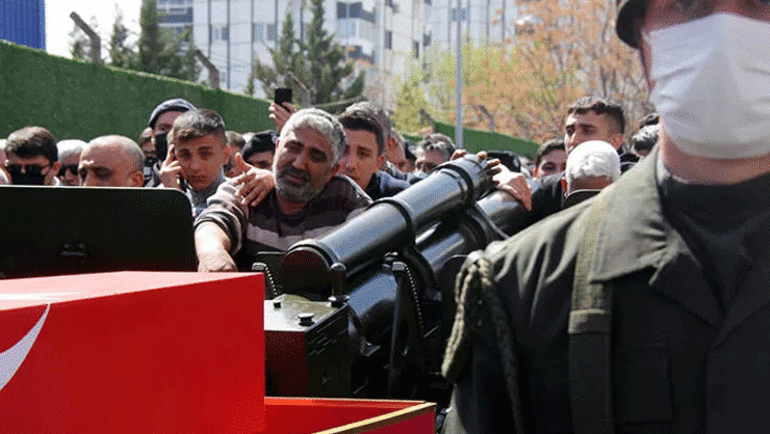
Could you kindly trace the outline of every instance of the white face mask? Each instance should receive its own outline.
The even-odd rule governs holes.
[[[770,153],[770,43],[767,38],[770,33],[770,23],[764,22],[724,13],[720,13],[690,22],[651,32],[646,38],[651,48],[651,66],[650,77],[654,84],[650,97],[664,121],[666,133],[680,150],[688,154],[717,159],[751,158]]]

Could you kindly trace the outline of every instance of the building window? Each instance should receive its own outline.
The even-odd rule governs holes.
[[[173,8],[167,13],[163,12],[159,14],[159,23],[191,23],[193,19],[193,15],[192,8]]]
[[[413,54],[415,58],[419,58],[420,48],[419,41],[414,41],[413,39],[412,43],[413,49]]]
[[[467,19],[467,9],[465,8],[460,8],[459,11],[459,15],[458,12],[458,8],[452,8],[451,11],[451,21],[455,22],[459,20],[462,21],[466,21]]]
[[[424,0],[424,3],[428,5],[432,5],[432,0]]]
[[[384,44],[386,49],[392,50],[393,31],[385,31]]]
[[[253,23],[252,26],[252,42],[264,42],[265,38],[264,24],[262,23]]]
[[[362,11],[362,4],[361,2],[357,2],[349,5],[348,10],[348,17],[353,18],[357,18],[361,17]]]
[[[337,18],[340,19],[347,18],[347,14],[348,4],[346,3],[341,2],[337,2]]]
[[[210,42],[219,41],[227,41],[229,38],[229,27],[225,25],[226,26],[216,26],[212,25],[210,29]]]
[[[274,24],[267,24],[267,40],[270,41],[276,41],[277,39],[277,26]]]

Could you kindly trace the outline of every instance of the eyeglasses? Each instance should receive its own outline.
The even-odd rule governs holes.
[[[69,171],[73,176],[77,176],[78,174],[78,165],[76,164],[73,164],[69,165],[62,165],[59,170],[58,175],[58,177],[63,177],[65,176],[67,171]]]
[[[39,176],[44,175],[43,170],[52,166],[50,165],[42,166],[33,164],[27,165],[9,164],[5,166],[11,175],[17,175],[21,174],[23,169],[26,174],[33,176]]]

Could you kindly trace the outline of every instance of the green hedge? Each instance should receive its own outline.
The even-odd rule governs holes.
[[[166,99],[178,97],[185,98],[196,106],[215,110],[223,116],[228,129],[244,132],[270,129],[275,127],[268,117],[269,102],[178,80],[98,65],[49,55],[44,52],[0,40],[0,137],[7,137],[11,132],[28,125],[44,126],[60,139],[75,138],[86,140],[105,134],[120,134],[136,139],[146,125],[149,114],[155,106]],[[472,152],[494,149],[511,150],[531,158],[537,150],[537,144],[494,132],[464,129],[465,147]],[[454,125],[436,123],[436,131],[454,138]],[[419,141],[419,137],[408,136],[411,140]]]
[[[227,128],[238,131],[258,131],[275,127],[268,117],[268,102],[177,80],[87,63],[49,55],[44,52],[0,40],[0,137],[5,137],[13,131],[28,125],[38,125],[47,128],[59,139],[78,138],[86,140],[105,134],[120,134],[136,139],[146,125],[150,113],[157,104],[169,98],[183,97],[198,107],[216,110],[225,120]]]
[[[539,145],[536,143],[490,131],[486,131],[464,128],[463,131],[463,137],[466,150],[473,153],[484,150],[507,150],[512,151],[529,158],[533,158],[537,150]],[[455,137],[455,125],[436,122],[435,127],[436,132],[444,134],[454,139]]]
[[[520,155],[533,159],[537,150],[539,145],[536,143],[494,132],[463,128],[463,134],[465,149],[472,153],[484,150],[506,150],[515,152]],[[447,124],[435,121],[434,125],[436,132],[444,134],[455,140],[455,129],[453,124]],[[405,134],[404,137],[417,143],[423,137]]]

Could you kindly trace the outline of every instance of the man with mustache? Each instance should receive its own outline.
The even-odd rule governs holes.
[[[256,205],[246,205],[236,196],[237,187],[231,182],[222,184],[216,194],[209,199],[209,206],[195,222],[195,239],[200,271],[232,271],[238,268],[233,257],[238,253],[249,261],[241,264],[243,269],[258,252],[271,251],[284,251],[298,241],[319,236],[330,231],[362,211],[371,203],[371,199],[349,178],[337,175],[345,145],[345,135],[342,127],[335,117],[319,109],[303,109],[293,114],[282,129],[273,165],[275,188]]]

